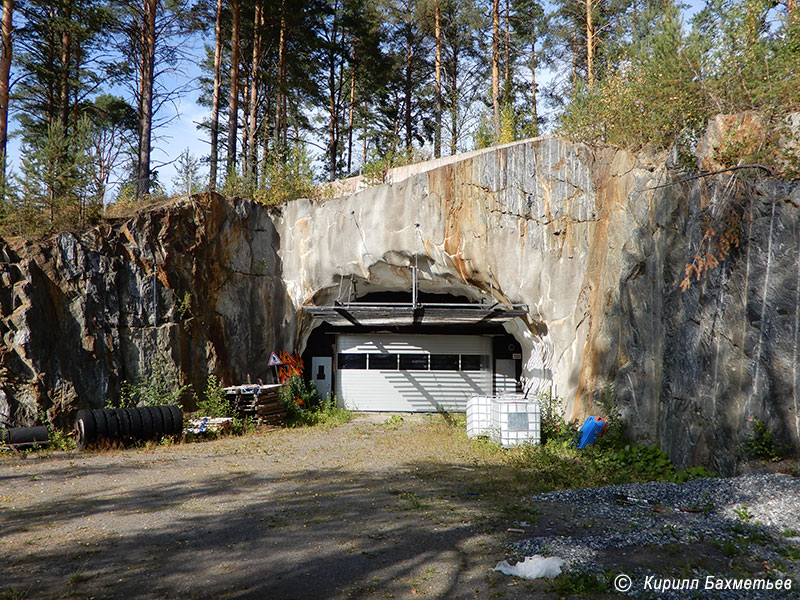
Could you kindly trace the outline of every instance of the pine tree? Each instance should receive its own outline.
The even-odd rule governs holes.
[[[201,179],[200,174],[200,161],[195,156],[191,154],[188,148],[178,157],[176,171],[176,175],[173,180],[173,185],[177,188],[177,192],[189,196],[198,192],[201,188],[200,183]]]
[[[10,79],[10,73],[13,51],[13,43],[12,39],[14,0],[4,0],[2,18],[0,26],[0,203],[5,203],[6,161],[6,154],[8,134],[8,126]]]
[[[197,24],[189,0],[138,0],[131,2],[120,0],[107,0],[114,18],[112,30],[115,37],[115,48],[122,57],[109,71],[115,82],[126,87],[137,108],[138,120],[138,138],[136,162],[136,197],[140,198],[152,192],[155,173],[151,159],[154,131],[165,122],[165,110],[173,100],[182,94],[183,89],[170,89],[160,84],[165,78],[167,71],[176,72],[185,58],[183,42]]]

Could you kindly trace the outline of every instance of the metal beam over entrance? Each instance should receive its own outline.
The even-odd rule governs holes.
[[[506,304],[495,302],[491,304],[457,303],[419,303],[417,266],[412,266],[412,286],[410,303],[393,302],[363,302],[351,301],[353,294],[352,278],[347,302],[342,302],[337,299],[333,305],[321,306],[303,306],[304,310],[315,317],[335,326],[406,326],[429,325],[476,325],[497,324],[528,314],[527,304]]]
[[[497,324],[528,314],[528,306],[524,304],[444,304],[436,303],[416,304],[412,303],[355,303],[337,304],[330,306],[305,306],[304,310],[314,316],[332,325],[339,326],[401,326],[424,325],[474,325]]]

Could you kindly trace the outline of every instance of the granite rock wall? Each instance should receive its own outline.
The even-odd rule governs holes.
[[[528,304],[529,314],[506,325],[522,344],[526,377],[563,398],[566,416],[579,419],[599,411],[601,398],[613,397],[637,439],[661,445],[679,465],[704,464],[725,473],[734,471],[739,445],[751,431],[753,419],[765,420],[785,443],[800,447],[797,366],[800,337],[800,185],[746,170],[681,181],[687,174],[667,168],[664,157],[639,157],[614,148],[593,148],[547,136],[474,154],[428,169],[414,169],[403,179],[325,201],[296,200],[278,209],[212,195],[178,201],[78,234],[62,234],[41,242],[0,241],[0,413],[13,423],[31,423],[39,406],[65,421],[78,407],[97,406],[118,394],[122,380],[136,380],[157,360],[200,391],[210,371],[233,383],[263,375],[270,351],[300,349],[317,323],[301,309],[306,304],[330,304],[353,285],[360,297],[374,291],[409,291],[412,265],[418,267],[421,291],[462,295],[474,300]],[[695,256],[714,266],[681,286]]]

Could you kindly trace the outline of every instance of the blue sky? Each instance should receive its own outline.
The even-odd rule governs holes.
[[[173,182],[176,174],[175,161],[181,153],[188,149],[191,154],[199,158],[208,154],[208,141],[204,138],[205,134],[197,129],[197,124],[208,115],[208,110],[197,103],[199,92],[196,82],[200,74],[200,58],[204,53],[201,43],[209,41],[209,36],[205,36],[205,40],[199,39],[188,52],[197,59],[188,61],[183,67],[183,74],[173,74],[165,83],[168,87],[177,87],[188,83],[192,91],[182,96],[175,106],[178,115],[166,125],[154,131],[152,159],[154,168],[158,168],[160,182],[169,193],[175,190]],[[18,172],[19,166],[19,139],[15,136],[9,141],[8,154],[10,167]],[[698,0],[692,0],[686,7],[684,15],[686,25],[702,3]],[[540,73],[539,82],[544,82],[547,78],[547,73]],[[11,127],[12,135],[16,128],[16,123],[12,118]],[[202,165],[203,179],[207,176],[207,167]],[[173,110],[170,105],[163,110]]]

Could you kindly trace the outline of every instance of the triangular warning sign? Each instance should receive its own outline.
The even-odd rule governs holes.
[[[284,364],[279,358],[275,352],[272,352],[268,363],[268,366],[280,366]]]

